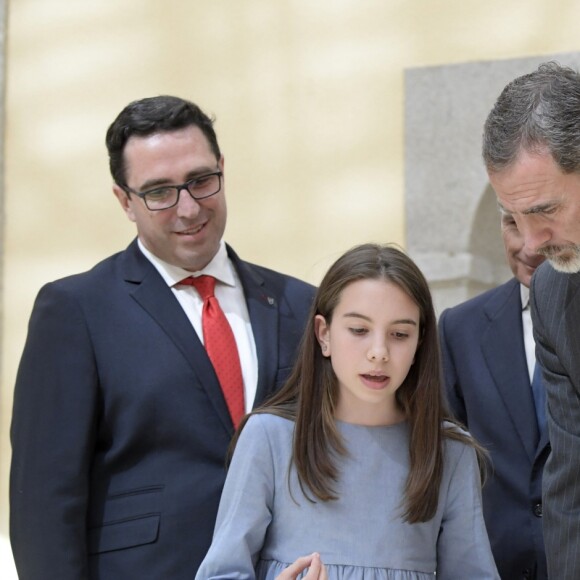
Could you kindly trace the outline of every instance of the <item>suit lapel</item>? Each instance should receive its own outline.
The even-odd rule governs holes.
[[[271,391],[275,383],[278,366],[279,320],[279,310],[278,297],[268,289],[263,278],[250,264],[242,261],[228,245],[228,254],[238,273],[244,290],[256,348],[258,363],[258,381],[254,407],[262,403]]]
[[[484,309],[489,319],[489,325],[482,335],[481,346],[490,373],[511,417],[515,427],[530,458],[534,458],[536,452],[539,433],[535,418],[535,412],[525,355],[522,326],[519,283],[515,279],[502,286],[500,291],[494,294]]]
[[[191,324],[170,289],[154,267],[143,255],[134,240],[125,253],[124,270],[125,279],[130,285],[130,294],[164,331],[182,353],[197,377],[199,383],[212,403],[227,432],[231,434],[233,429],[233,425],[218,381],[211,363],[203,346]]]

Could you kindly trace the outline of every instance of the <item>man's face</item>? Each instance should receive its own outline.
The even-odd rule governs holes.
[[[489,175],[491,184],[495,191],[503,213],[512,216],[519,231],[523,237],[525,250],[529,253],[538,253],[548,258],[555,269],[569,273],[580,271],[580,174],[575,173],[567,174],[562,172],[549,153],[530,153],[523,150],[514,163],[501,171]]]
[[[205,267],[216,254],[225,229],[227,215],[224,186],[213,196],[197,201],[192,198],[185,189],[181,190],[178,203],[174,207],[158,211],[150,211],[142,199],[132,193],[129,197],[121,187],[114,185],[113,190],[129,219],[136,224],[139,238],[146,248],[162,260],[190,271],[198,271]],[[198,127],[191,126],[180,130],[158,133],[143,137],[134,136],[129,139],[123,152],[126,168],[126,183],[133,191],[142,192],[164,185],[176,185],[184,183],[192,178],[224,169],[223,157],[217,160],[206,138]]]
[[[501,223],[501,229],[507,260],[513,274],[518,280],[522,284],[529,288],[532,276],[535,270],[545,259],[543,256],[532,252],[525,246],[523,237],[518,228],[512,215],[508,214],[502,214]]]

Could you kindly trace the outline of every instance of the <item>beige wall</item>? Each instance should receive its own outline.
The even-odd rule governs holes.
[[[0,434],[0,531],[6,530],[7,502],[8,431],[12,388],[34,295],[43,282],[91,267],[99,259],[126,246],[134,234],[111,193],[104,143],[105,129],[122,107],[135,98],[169,92],[190,98],[217,117],[217,132],[225,155],[229,217],[226,238],[244,258],[317,282],[330,261],[351,245],[370,240],[404,243],[403,186],[403,72],[405,68],[477,60],[488,60],[579,50],[580,4],[574,0],[488,0],[484,2],[461,0],[213,0],[204,3],[178,0],[12,0],[9,9],[6,163],[6,212]]]

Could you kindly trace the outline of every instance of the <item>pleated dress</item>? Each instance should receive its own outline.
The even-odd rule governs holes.
[[[299,557],[319,551],[330,580],[485,580],[499,578],[492,555],[482,514],[479,470],[474,450],[461,442],[445,439],[445,461],[436,514],[429,522],[413,524],[403,522],[401,504],[409,466],[409,426],[407,422],[387,426],[369,427],[336,421],[349,454],[338,459],[340,476],[335,488],[340,499],[326,502],[311,502],[302,492],[294,469],[290,467],[294,422],[271,414],[258,414],[250,418],[239,439],[228,474],[219,509],[212,545],[195,580],[272,580]]]

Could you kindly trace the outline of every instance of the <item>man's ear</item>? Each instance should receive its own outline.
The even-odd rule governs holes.
[[[318,341],[320,345],[323,356],[329,357],[331,353],[330,334],[330,328],[326,321],[325,317],[321,315],[316,315],[314,320],[315,334]]]
[[[136,220],[132,205],[133,202],[129,196],[129,194],[117,184],[113,184],[113,192],[127,216],[130,221],[135,222]]]

